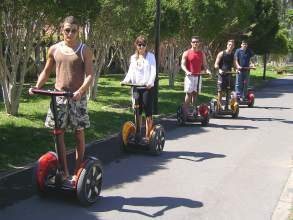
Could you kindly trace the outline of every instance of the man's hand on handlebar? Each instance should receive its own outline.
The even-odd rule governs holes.
[[[74,92],[73,95],[72,99],[76,101],[80,100],[82,96],[82,93],[78,90]]]
[[[33,91],[31,90],[35,89],[39,89],[35,86],[31,86],[33,87],[30,87],[28,92],[30,96],[31,95],[34,95]]]
[[[188,76],[192,75],[193,74],[189,71],[187,71],[184,73]]]

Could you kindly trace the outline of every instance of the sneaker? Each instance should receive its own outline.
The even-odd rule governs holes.
[[[50,185],[54,185],[55,183],[55,176],[50,176],[49,178],[48,176],[47,184]]]
[[[77,181],[77,176],[75,175],[71,176],[68,177],[63,180],[63,186],[69,188],[71,188],[75,186]]]
[[[140,144],[145,145],[149,144],[149,139],[144,137],[142,139],[141,137]]]

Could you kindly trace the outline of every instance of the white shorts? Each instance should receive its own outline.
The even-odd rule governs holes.
[[[198,79],[199,77],[197,76],[193,76],[187,75],[185,76],[184,85],[184,92],[187,93],[192,93],[193,91],[201,93],[199,92],[201,92],[202,78],[201,76],[200,78],[199,87],[198,86]]]

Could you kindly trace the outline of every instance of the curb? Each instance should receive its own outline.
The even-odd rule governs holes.
[[[36,161],[25,165],[21,167],[16,168],[16,170],[6,171],[0,173],[0,182],[3,179],[7,178],[13,175],[15,175],[19,173],[33,168],[37,160]],[[104,139],[98,140],[93,141],[87,144],[86,145],[86,149],[97,143],[101,143],[109,140],[118,135],[116,134],[112,135],[111,135]],[[67,151],[67,156],[71,154],[75,153],[75,149],[71,149]]]
[[[34,162],[32,162],[21,167],[19,167],[15,168],[15,170],[0,172],[0,181],[9,177],[17,174],[22,172],[33,168],[37,160]],[[96,144],[105,142],[110,140],[113,138],[118,137],[119,133],[119,132],[110,135],[103,139],[97,140],[95,140],[87,144],[86,145],[86,149],[87,149],[95,145]],[[172,118],[177,115],[173,113],[172,114],[162,115],[157,115],[154,120],[155,121],[158,123],[164,119]],[[67,151],[67,156],[75,153],[75,149],[71,149]]]
[[[291,172],[286,184],[284,188],[280,198],[273,213],[272,212],[271,220],[285,220],[289,219],[290,213],[292,207],[293,189],[293,170],[291,167]]]

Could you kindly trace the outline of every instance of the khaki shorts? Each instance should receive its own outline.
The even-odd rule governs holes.
[[[58,96],[56,97],[57,107],[57,115],[59,126],[61,129],[72,130],[77,130],[85,128],[88,128],[90,125],[89,117],[87,111],[87,101],[86,96],[82,96],[80,100],[79,101],[75,101],[70,98],[66,97]],[[50,128],[54,128],[55,124],[51,108],[52,108],[52,103],[51,103],[48,111],[45,123],[45,126]]]
[[[184,85],[184,92],[187,93],[192,93],[193,91],[198,92],[200,92],[201,91],[202,77],[200,77],[199,87],[198,84],[198,76],[193,76],[187,75],[185,76]]]

